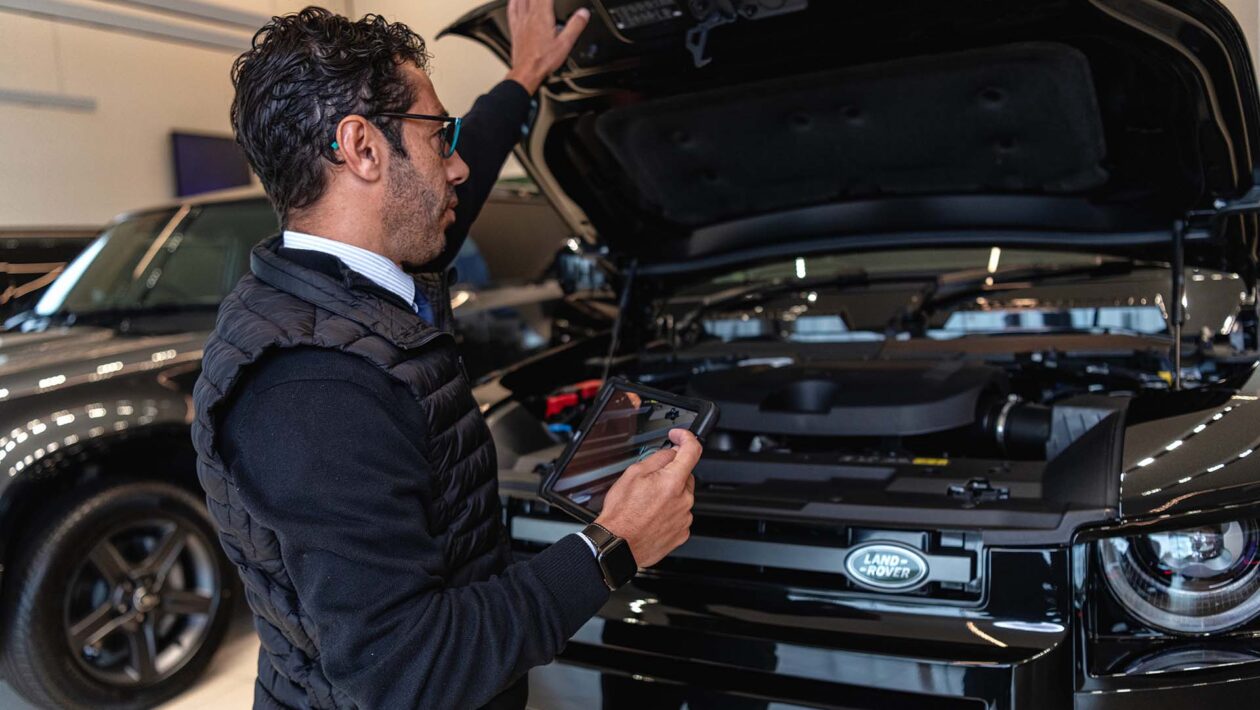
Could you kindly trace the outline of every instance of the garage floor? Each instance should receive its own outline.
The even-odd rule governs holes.
[[[199,710],[209,708],[248,708],[252,706],[253,694],[253,685],[256,669],[258,642],[251,627],[249,613],[237,614],[222,645],[203,677],[195,687],[174,701],[164,706],[164,710]],[[32,706],[26,703],[4,682],[0,680],[0,708],[7,710],[37,710]]]

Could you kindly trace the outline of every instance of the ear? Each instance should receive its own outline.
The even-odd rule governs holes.
[[[363,116],[349,115],[342,119],[338,125],[334,139],[337,146],[334,151],[343,163],[338,167],[367,182],[379,181],[385,173],[389,152],[384,135]]]

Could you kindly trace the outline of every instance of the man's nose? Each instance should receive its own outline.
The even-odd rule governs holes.
[[[448,182],[453,185],[459,185],[465,182],[469,176],[469,167],[463,160],[458,151],[455,151],[445,162],[447,177]]]

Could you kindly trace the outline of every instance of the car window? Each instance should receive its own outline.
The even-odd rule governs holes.
[[[247,271],[249,254],[253,246],[279,229],[272,207],[265,200],[204,206],[163,245],[136,283],[134,295],[137,306],[178,305],[217,305]]]
[[[174,216],[175,210],[170,209],[139,214],[117,222],[109,227],[71,263],[37,303],[35,310],[38,315],[49,315],[61,311],[82,312],[102,308],[121,297],[129,282],[118,277],[138,262],[148,247]]]
[[[213,306],[220,302],[248,268],[248,253],[256,243],[279,230],[275,213],[264,198],[194,207],[177,228],[169,228],[175,209],[143,213],[114,223],[62,274],[36,306],[36,313],[45,316],[60,312],[77,313],[163,306]]]

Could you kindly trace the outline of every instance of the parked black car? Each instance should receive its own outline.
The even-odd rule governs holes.
[[[0,229],[0,323],[13,314],[30,306],[57,276],[67,263],[85,248],[96,237],[97,231],[76,229]]]
[[[259,192],[236,190],[121,216],[72,262],[31,310],[10,320],[13,329],[0,333],[0,663],[7,681],[33,702],[48,707],[148,707],[186,688],[205,666],[223,635],[237,580],[206,518],[189,435],[193,386],[200,369],[201,352],[219,304],[247,268],[251,246],[277,229],[274,212]],[[568,235],[541,198],[520,184],[497,189],[456,265],[464,275],[452,293],[466,365],[474,378],[529,354],[607,328],[611,308],[544,277],[547,256],[564,251],[560,264],[585,260],[564,246]],[[533,244],[531,259],[500,259],[497,242]],[[482,259],[477,243],[490,246]],[[570,289],[584,285],[569,277]]]
[[[1260,483],[1256,277],[1260,103],[1247,47],[1235,20],[1214,0],[1038,0],[866,3],[784,0],[593,1],[594,17],[567,64],[542,91],[536,120],[517,157],[580,236],[611,248],[625,300],[618,351],[600,337],[530,360],[478,389],[495,436],[514,549],[528,555],[578,526],[535,498],[537,484],[582,410],[571,384],[607,372],[717,402],[723,415],[696,472],[696,519],[691,542],[621,590],[534,682],[590,707],[647,707],[1008,708],[1182,708],[1245,703],[1260,690]],[[474,11],[449,30],[475,39],[506,60],[510,52],[504,2]],[[585,2],[559,2],[563,16]]]

